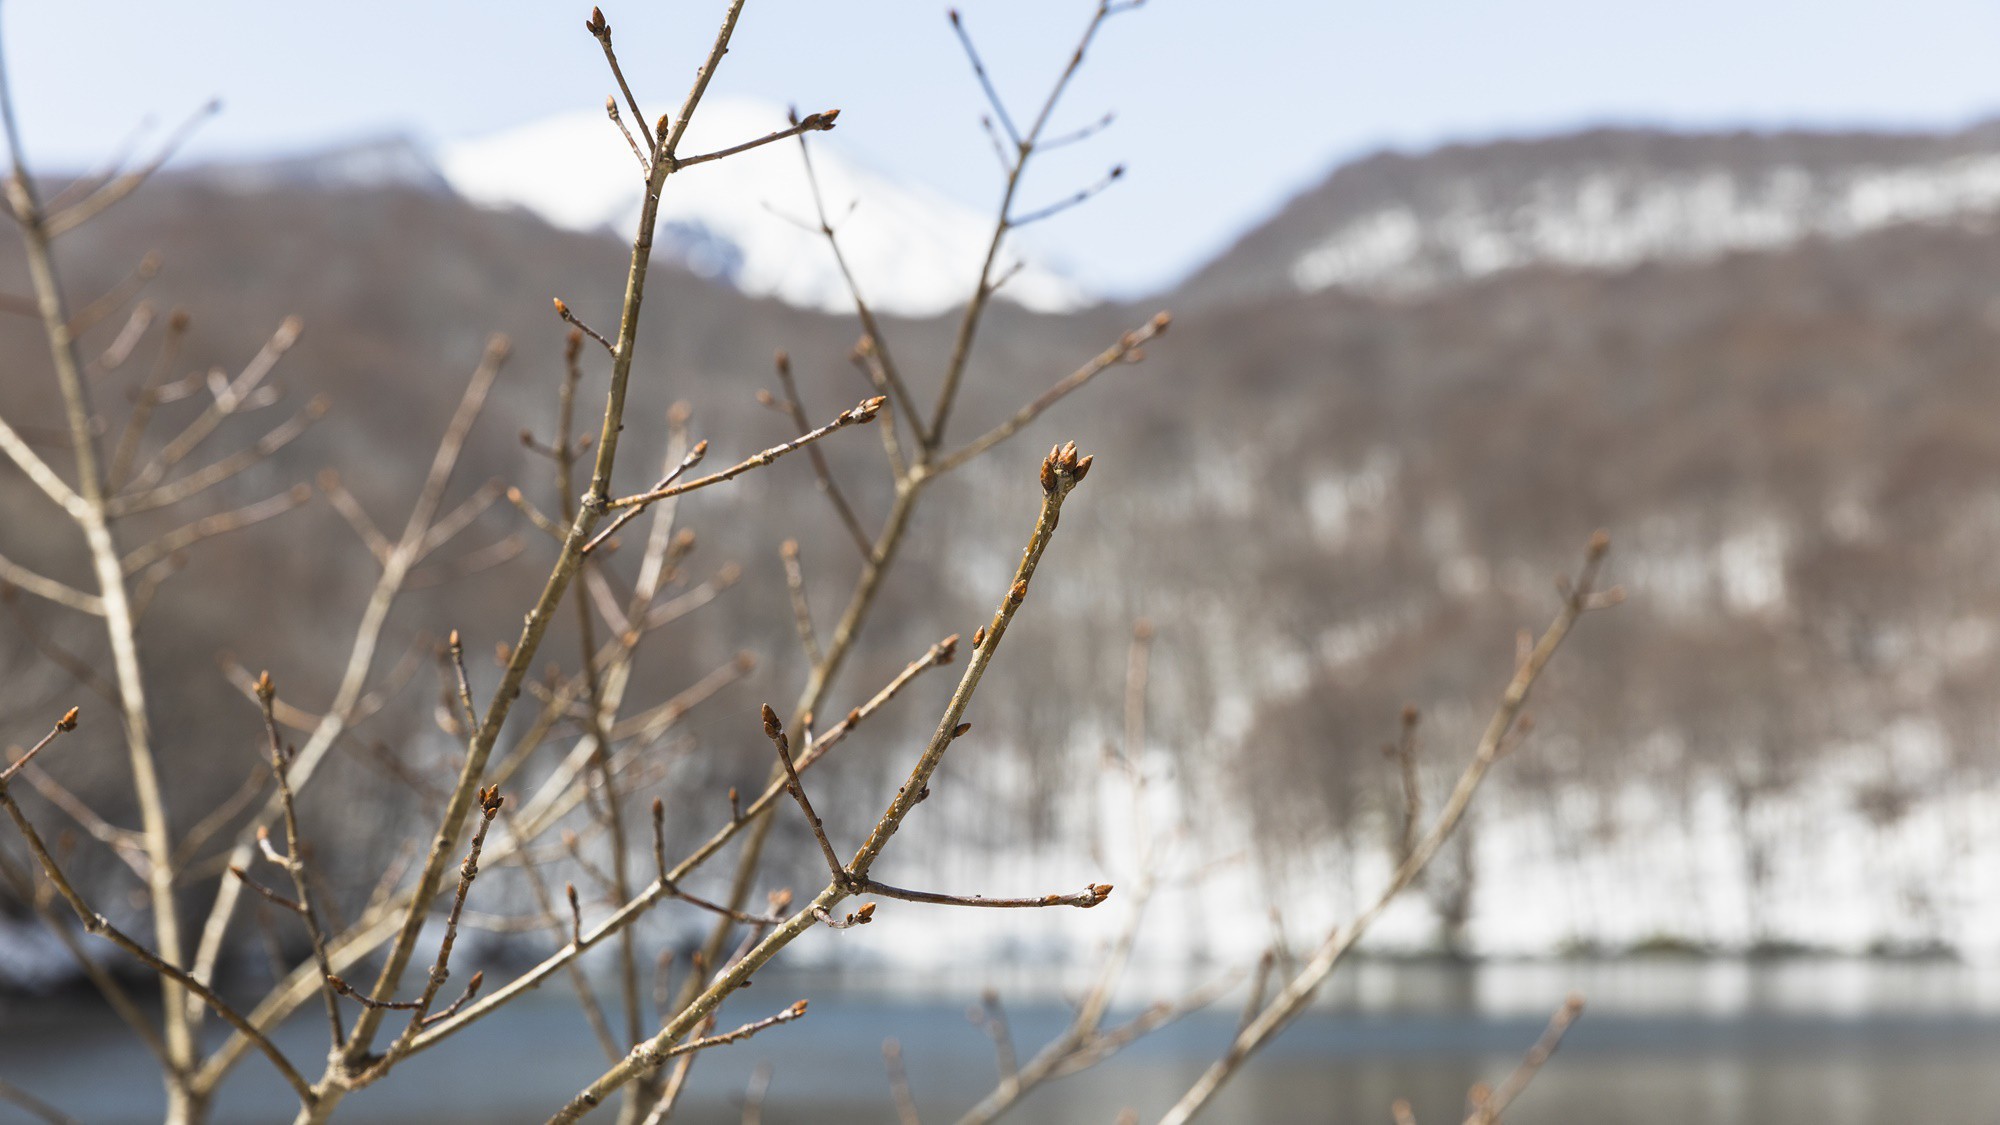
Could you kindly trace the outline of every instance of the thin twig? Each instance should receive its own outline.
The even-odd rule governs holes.
[[[1558,1048],[1570,1026],[1581,1015],[1585,1001],[1581,994],[1572,993],[1552,1017],[1544,1032],[1519,1066],[1477,1106],[1473,1113],[1466,1118],[1465,1125],[1496,1125],[1501,1115],[1529,1084]]]
[[[922,1125],[909,1083],[900,1045],[895,1038],[884,1040],[882,1050],[885,1068],[897,1113],[898,1125]]]
[[[789,739],[773,709],[767,704],[762,707],[763,728],[767,737],[772,741],[787,777],[788,791],[801,808],[828,865],[833,879],[838,883],[852,884],[852,876],[842,864],[827,836],[821,819],[813,808],[800,780],[789,746]]]
[[[871,548],[868,537],[851,505],[833,477],[824,453],[816,444],[807,449],[809,460],[813,467],[821,492],[828,497],[843,525],[866,558]],[[775,368],[785,394],[786,410],[802,436],[810,431],[811,426],[793,374],[788,354],[782,350],[776,353]]]
[[[655,502],[729,480],[751,470],[765,466],[791,452],[847,426],[872,421],[886,401],[877,395],[836,416],[834,420],[793,440],[769,448],[721,471],[647,492],[610,500],[607,506],[614,509],[642,508]],[[626,516],[606,527],[590,544],[594,547],[631,517]]]
[[[0,1099],[11,1103],[49,1125],[83,1125],[80,1121],[64,1113],[27,1091],[0,1079]]]
[[[787,127],[725,149],[695,156],[675,159],[677,169],[721,159],[808,132],[832,130],[841,110],[832,109],[811,114],[801,119],[796,119]]]
[[[783,563],[798,636],[810,665],[818,665],[823,658],[814,631],[810,607],[808,603],[797,540],[788,539],[781,545],[780,552]]]
[[[647,146],[649,153],[656,148],[656,140],[646,125],[646,118],[637,103],[624,76],[613,47],[611,29],[600,8],[594,6],[590,18],[586,23],[586,29],[598,40],[610,69],[641,131],[647,134]],[[616,103],[607,99],[607,106],[616,121]],[[645,158],[641,156],[641,164],[650,174],[650,168]]]

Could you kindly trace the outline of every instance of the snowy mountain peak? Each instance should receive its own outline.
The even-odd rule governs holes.
[[[683,171],[667,182],[655,251],[746,292],[829,312],[848,311],[852,300],[823,236],[799,224],[817,221],[796,143],[779,143]],[[845,255],[865,298],[879,311],[916,316],[943,313],[966,298],[991,233],[991,219],[919,187],[894,182],[845,155],[838,141],[825,134],[814,139],[814,166]],[[640,213],[643,185],[638,163],[602,111],[581,111],[538,121],[486,137],[442,146],[436,160],[448,184],[463,197],[482,206],[523,208],[565,229],[632,231]],[[788,123],[783,109],[737,98],[705,102],[680,149],[686,154],[713,151],[781,129]],[[1060,312],[1090,303],[1076,283],[1029,261],[1007,283],[999,295],[1037,312]]]

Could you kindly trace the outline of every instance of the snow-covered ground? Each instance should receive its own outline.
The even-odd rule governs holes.
[[[1878,823],[1855,805],[1854,784],[1880,765],[1879,749],[1856,746],[1790,792],[1757,800],[1740,816],[1733,792],[1719,777],[1672,801],[1638,780],[1609,794],[1583,789],[1533,793],[1509,782],[1505,762],[1492,775],[1470,821],[1477,874],[1466,938],[1470,953],[1496,957],[1543,957],[1583,949],[1617,952],[1656,943],[1733,954],[1786,945],[1844,954],[1926,950],[1939,942],[1976,961],[2000,957],[2000,796],[1991,786],[1937,785],[1893,823]],[[1249,964],[1272,938],[1274,908],[1294,949],[1307,949],[1374,899],[1391,873],[1382,830],[1355,855],[1335,841],[1294,850],[1281,873],[1260,865],[1244,824],[1178,837],[1169,849],[1137,959],[1162,971],[1201,961]],[[1129,890],[1134,882],[1129,786],[1116,777],[1066,794],[1054,820],[1062,829],[1022,846],[988,851],[984,832],[1008,818],[1004,762],[990,758],[961,783],[942,784],[908,824],[878,872],[893,883],[1004,895],[1067,891],[1101,879]],[[864,935],[818,944],[817,951],[939,972],[1010,960],[1047,966],[1087,959],[1118,930],[1130,901],[1117,897],[1094,911],[975,911],[885,903]],[[1407,893],[1374,927],[1362,948],[1386,954],[1435,951],[1439,920],[1422,890]],[[1177,799],[1168,787],[1154,786],[1151,819],[1164,826],[1178,821]],[[1753,845],[1765,850],[1768,866],[1755,884],[1747,858]]]

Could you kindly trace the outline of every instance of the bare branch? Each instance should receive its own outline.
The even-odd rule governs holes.
[[[647,145],[649,153],[656,148],[656,140],[646,126],[647,119],[637,103],[623,74],[613,46],[611,28],[599,7],[593,7],[591,17],[586,23],[586,28],[600,44],[609,67],[641,131],[647,133]],[[616,122],[617,118],[616,102],[607,98],[607,108]],[[640,160],[642,166],[649,174],[652,169],[643,155]],[[634,144],[634,153],[639,154]]]
[[[1126,168],[1122,165],[1115,165],[1099,180],[1058,201],[1026,214],[1008,218],[1009,225],[1016,229],[1050,218],[1080,205],[1104,191],[1123,177]]]
[[[17,1086],[0,1079],[0,1099],[11,1103],[49,1125],[83,1125],[79,1121]]]
[[[1573,992],[1553,1016],[1544,1032],[1522,1062],[1509,1077],[1480,1102],[1466,1119],[1465,1125],[1496,1125],[1502,1114],[1527,1086],[1558,1048],[1571,1024],[1580,1016],[1584,1007],[1584,997]]]
[[[1136,362],[1143,357],[1143,345],[1165,332],[1171,323],[1171,315],[1161,311],[1140,329],[1126,333],[1116,342],[1002,423],[960,449],[938,459],[932,471],[941,474],[957,468],[1007,439],[1031,423],[1050,407],[1089,382],[1105,370],[1120,363]]]
[[[100,618],[105,612],[103,601],[98,595],[90,594],[43,576],[0,555],[0,581],[68,608]]]
[[[154,158],[144,166],[111,181],[73,205],[49,215],[46,223],[48,236],[52,238],[81,225],[132,194],[168,161],[203,122],[221,109],[220,102],[212,100],[201,107],[192,115],[168,138]]]
[[[988,73],[972,39],[964,26],[959,11],[955,8],[947,10],[948,19],[970,63],[995,116],[1005,131],[1008,138],[1016,150],[1025,150],[1030,146],[1015,125]]]
[[[807,600],[797,541],[788,539],[781,546],[780,552],[783,563],[798,636],[810,665],[818,665],[823,659],[814,631],[810,607]]]
[[[149,281],[156,275],[160,264],[157,252],[148,252],[130,274],[98,298],[71,316],[67,326],[71,336],[80,336],[127,303]]]
[[[1109,884],[1092,884],[1082,891],[1071,894],[1054,894],[1023,898],[992,898],[975,895],[964,896],[912,890],[896,887],[871,879],[858,880],[858,893],[937,905],[996,908],[1038,908],[1060,906],[1091,908],[1105,902],[1114,888]]]
[[[806,449],[822,493],[827,497],[865,559],[871,552],[870,541],[852,507],[834,479],[824,453],[816,444]],[[786,410],[801,436],[810,431],[810,423],[792,371],[788,354],[782,350],[776,353],[775,367],[785,394]],[[885,429],[893,430],[893,420]],[[819,662],[815,656],[813,663]]]
[[[170,532],[128,553],[121,562],[125,573],[134,574],[204,539],[232,532],[293,510],[311,500],[312,488],[302,484],[282,493],[231,511],[208,516]]]
[[[602,334],[578,318],[560,297],[552,299],[554,306],[560,318],[599,344],[610,354],[616,357],[617,353],[616,345]]]
[[[655,502],[729,480],[751,470],[765,466],[791,452],[847,426],[872,421],[886,401],[877,395],[836,416],[834,420],[793,440],[769,448],[721,471],[640,494],[609,500],[610,508],[641,508]],[[607,526],[591,543],[593,547],[628,520],[628,516]]]
[[[256,443],[189,474],[145,491],[129,492],[107,501],[107,509],[112,516],[122,516],[166,506],[191,497],[263,461],[296,438],[313,422],[325,414],[331,402],[326,396],[316,396],[294,417],[266,434]]]
[[[765,735],[772,741],[787,777],[788,791],[801,808],[828,865],[834,881],[840,884],[852,884],[852,876],[842,864],[827,836],[821,819],[813,808],[803,788],[789,748],[789,740],[774,710],[767,704],[762,707],[762,718]]]
[[[884,1041],[882,1049],[885,1067],[897,1113],[898,1125],[921,1125],[903,1061],[901,1048],[897,1040],[891,1038]]]
[[[0,786],[2,786],[31,762],[45,748],[61,735],[74,730],[78,722],[79,708],[72,707],[61,717],[44,737],[16,758],[6,767],[0,770]]]
[[[675,160],[677,169],[721,159],[808,132],[829,131],[835,127],[835,122],[841,111],[836,108],[811,114],[802,119],[795,118],[789,126],[743,143],[713,152]]]
[[[327,468],[319,473],[316,481],[320,491],[326,496],[329,503],[352,528],[379,563],[387,563],[392,547],[353,495],[344,486],[337,471]]]

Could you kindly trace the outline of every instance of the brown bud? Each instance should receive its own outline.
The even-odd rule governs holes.
[[[1025,598],[1027,590],[1027,585],[1025,581],[1016,581],[1010,590],[1008,596],[1009,602],[1018,606]]]
[[[968,733],[972,725],[968,722],[964,722],[959,724],[953,729],[952,736],[955,739],[963,736]]]
[[[1076,483],[1081,483],[1088,473],[1094,460],[1094,455],[1085,455],[1079,459],[1073,468],[1073,478]]]
[[[559,297],[555,297],[553,303],[556,311],[559,316],[567,320],[570,316],[570,312],[566,303]]]
[[[972,641],[973,647],[976,649],[982,646],[986,635],[986,627],[983,625],[977,627],[973,636]]]
[[[761,406],[769,408],[776,407],[777,401],[770,391],[760,388],[754,393],[755,401]]]
[[[758,658],[755,654],[747,651],[741,651],[735,656],[734,663],[739,673],[747,675],[757,667]]]
[[[1041,464],[1040,475],[1040,483],[1045,492],[1054,492],[1057,486],[1055,467],[1057,463],[1053,454]]]
[[[1172,314],[1164,310],[1156,314],[1151,323],[1155,333],[1162,333],[1167,330],[1172,321]]]
[[[861,906],[854,914],[856,922],[863,924],[870,922],[876,907],[875,903],[870,902]],[[803,1011],[803,1002],[796,1006],[796,1010]]]
[[[271,702],[275,694],[275,687],[268,670],[261,672],[254,686],[255,693],[259,701],[267,704]]]
[[[784,732],[775,711],[767,704],[763,704],[761,710],[764,731],[767,737],[775,739]]]
[[[67,732],[74,730],[77,725],[80,710],[76,707],[71,707],[56,723],[57,729]]]
[[[787,539],[780,545],[781,556],[789,560],[795,560],[799,554],[798,542],[794,539]]]

